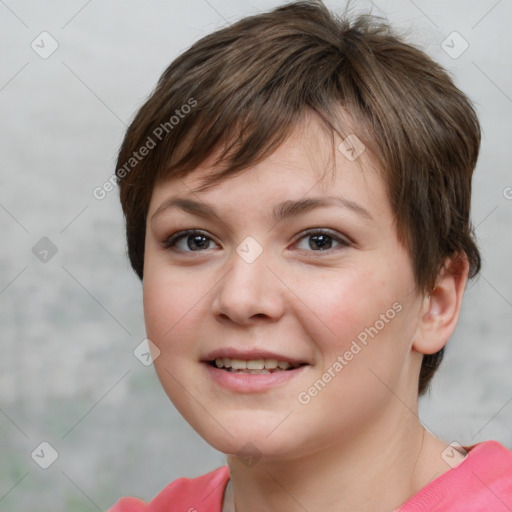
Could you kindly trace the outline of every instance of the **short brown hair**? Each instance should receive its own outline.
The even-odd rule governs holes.
[[[276,150],[309,110],[319,116],[331,134],[344,132],[339,123],[341,109],[352,120],[351,129],[369,150],[384,176],[395,219],[398,238],[410,252],[416,283],[423,292],[431,291],[447,257],[464,254],[469,262],[469,276],[474,277],[480,269],[480,257],[470,220],[471,180],[479,152],[480,126],[471,102],[454,84],[447,72],[424,53],[395,34],[384,20],[367,14],[352,18],[345,12],[341,17],[331,13],[320,0],[292,2],[269,12],[248,17],[201,39],[171,63],[162,75],[154,91],[138,112],[127,131],[119,153],[116,172],[126,224],[128,252],[131,265],[141,280],[143,276],[146,218],[153,187],[158,180],[170,177],[183,177],[195,169],[217,150],[223,149],[215,163],[223,165],[222,171],[205,179],[204,189],[263,160]],[[419,383],[419,395],[423,394],[444,356],[442,351],[424,356]]]

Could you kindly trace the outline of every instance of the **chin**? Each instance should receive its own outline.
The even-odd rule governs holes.
[[[210,445],[215,449],[227,455],[234,455],[243,459],[247,457],[256,459],[263,458],[268,460],[282,458],[292,457],[297,450],[297,443],[301,441],[292,435],[283,426],[272,432],[283,418],[276,419],[274,415],[269,415],[269,421],[260,421],[258,425],[249,415],[244,419],[239,417],[237,423],[230,423],[222,418],[216,418],[222,426],[226,426],[225,431],[216,421],[202,421],[198,424],[189,418],[185,418],[199,435]]]

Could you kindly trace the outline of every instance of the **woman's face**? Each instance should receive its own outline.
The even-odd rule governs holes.
[[[268,159],[205,192],[195,192],[200,177],[214,171],[205,164],[184,178],[160,182],[155,186],[148,211],[143,288],[147,336],[161,351],[153,363],[164,389],[181,414],[204,439],[221,452],[239,454],[249,447],[266,458],[289,458],[346,443],[377,429],[381,422],[403,413],[405,408],[396,404],[415,401],[420,358],[412,347],[421,314],[422,297],[417,293],[408,251],[397,241],[391,208],[383,182],[364,152],[353,162],[355,153],[337,150],[335,179],[331,181],[332,145],[313,117],[304,130],[298,130]],[[186,229],[194,232],[175,236]]]

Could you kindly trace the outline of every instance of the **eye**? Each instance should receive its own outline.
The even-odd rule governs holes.
[[[214,242],[211,238],[201,231],[192,229],[178,232],[172,235],[163,242],[163,246],[167,249],[171,249],[183,252],[201,252],[202,250],[210,248],[210,242]]]
[[[312,229],[305,232],[299,240],[301,243],[309,238],[308,248],[305,249],[306,250],[312,249],[314,252],[325,251],[342,247],[347,247],[351,244],[349,241],[326,230],[316,229]],[[339,245],[333,248],[333,241]],[[304,246],[298,248],[304,250]]]
[[[216,244],[210,236],[200,230],[194,229],[176,232],[166,239],[163,243],[164,248],[174,250],[181,252],[200,252],[211,248],[212,243]],[[304,232],[296,245],[300,245],[304,241],[309,238],[308,247],[297,247],[302,250],[317,252],[331,250],[349,246],[350,242],[344,238],[322,229],[312,229]],[[338,244],[338,246],[333,247],[333,243]]]

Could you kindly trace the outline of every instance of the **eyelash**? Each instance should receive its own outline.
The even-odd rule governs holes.
[[[335,250],[350,246],[351,242],[347,239],[340,237],[325,229],[313,228],[305,231],[302,235],[295,243],[298,243],[304,239],[316,235],[326,235],[340,244],[340,246],[324,250],[319,250],[315,251],[311,250],[306,250],[306,252],[321,253],[330,253]],[[195,251],[184,251],[175,248],[176,243],[183,238],[193,235],[202,235],[206,238],[215,242],[212,238],[202,231],[197,229],[188,229],[190,230],[179,231],[168,237],[163,243],[163,247],[166,249],[182,253],[199,253],[204,252],[208,249]]]

